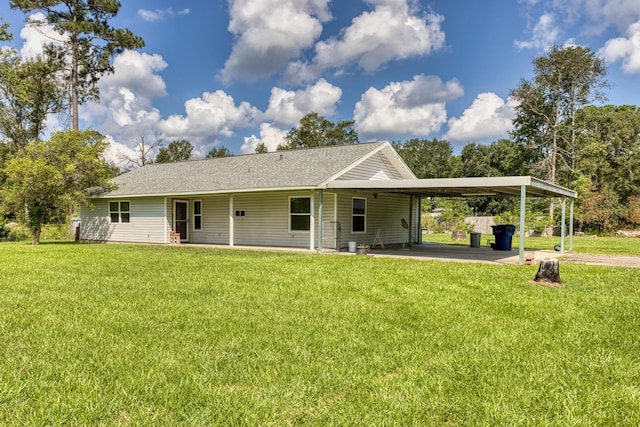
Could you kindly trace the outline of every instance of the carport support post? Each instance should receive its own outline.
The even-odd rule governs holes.
[[[574,199],[572,198],[570,202],[570,206],[569,233],[569,251],[573,251],[573,237],[574,231],[573,227],[574,217]]]
[[[525,237],[525,224],[526,202],[526,185],[521,186],[520,205],[520,229],[519,254],[519,265],[524,265],[524,259]]]
[[[561,232],[560,253],[564,253],[565,244],[566,232],[566,198],[563,198],[562,202],[561,223]]]

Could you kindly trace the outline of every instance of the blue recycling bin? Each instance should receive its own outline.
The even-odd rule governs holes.
[[[494,250],[498,250],[509,251],[512,249],[512,238],[515,232],[516,227],[514,225],[506,224],[498,225],[492,226],[495,243],[492,243],[491,246]]]

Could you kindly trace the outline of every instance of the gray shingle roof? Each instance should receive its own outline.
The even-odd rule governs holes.
[[[263,190],[285,188],[312,188],[318,186],[337,174],[352,166],[364,157],[388,143],[384,142],[371,143],[274,152],[221,158],[188,161],[175,163],[150,164],[119,176],[112,180],[119,188],[103,195],[107,197],[139,196],[146,195],[166,195],[201,194],[220,192]]]

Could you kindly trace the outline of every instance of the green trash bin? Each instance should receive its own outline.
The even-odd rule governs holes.
[[[470,232],[470,247],[474,248],[478,248],[481,247],[481,233],[479,232]]]

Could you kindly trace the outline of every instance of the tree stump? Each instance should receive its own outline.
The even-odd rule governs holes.
[[[549,259],[545,259],[541,260],[538,271],[535,278],[535,282],[541,282],[560,283],[559,264],[558,259],[553,258]]]

